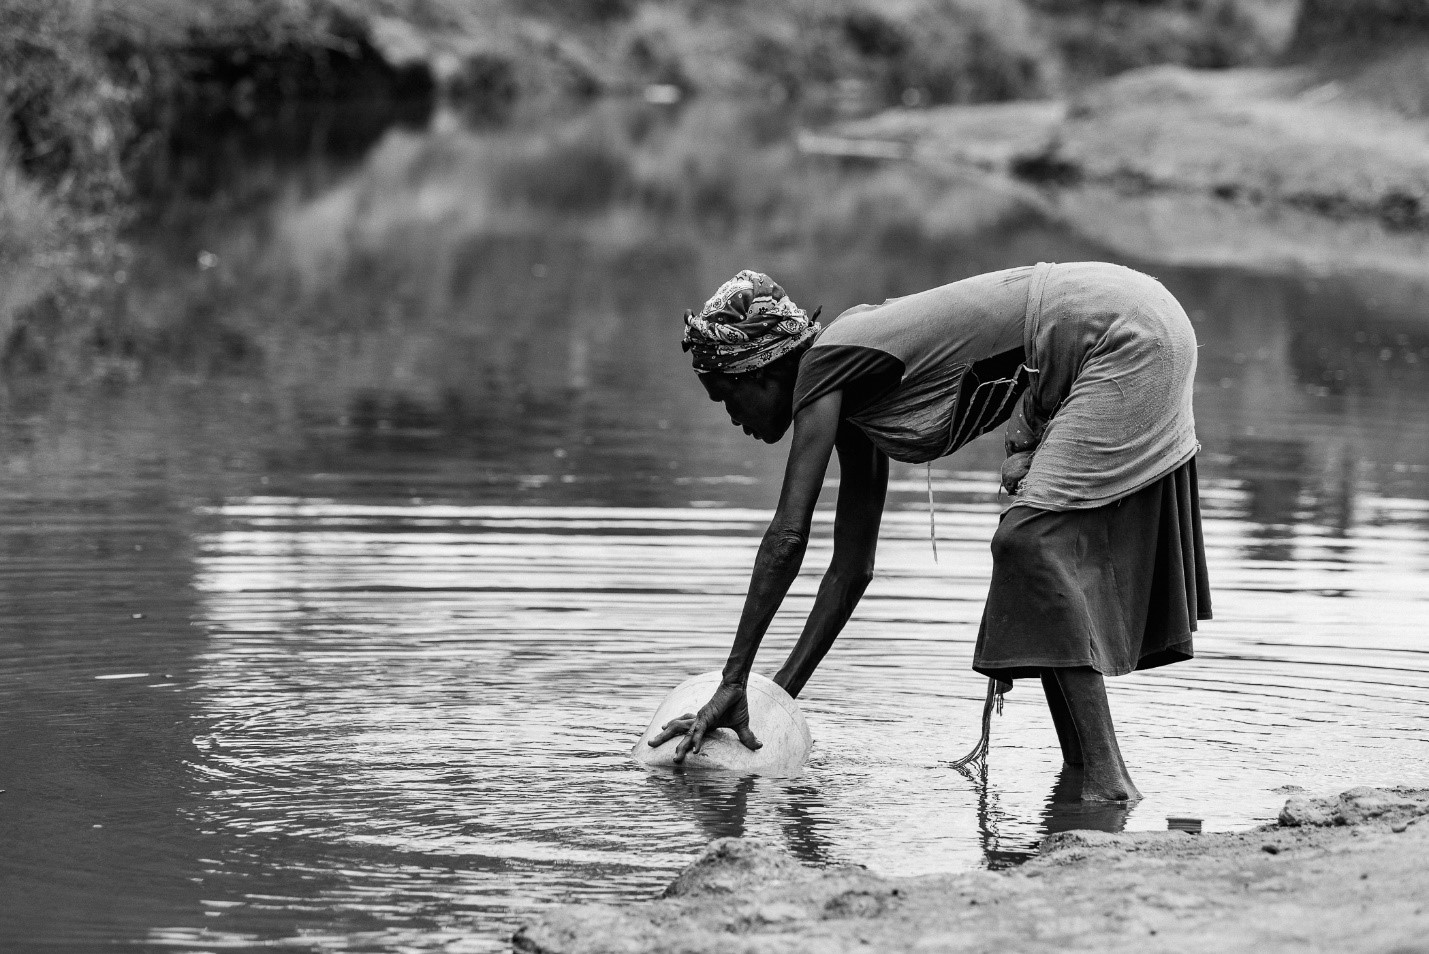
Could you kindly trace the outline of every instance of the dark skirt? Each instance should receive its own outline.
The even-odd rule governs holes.
[[[1194,459],[1149,486],[1106,506],[1082,510],[1054,511],[1014,505],[1003,516],[992,541],[994,568],[973,662],[974,670],[1005,681],[1036,676],[1045,668],[1090,667],[1109,677],[1193,658],[1192,639],[1198,620],[1212,618]]]

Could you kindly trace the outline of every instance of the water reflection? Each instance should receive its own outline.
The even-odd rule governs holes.
[[[1057,777],[1042,815],[1042,828],[1046,835],[1073,830],[1091,830],[1115,833],[1125,830],[1136,804],[1108,803],[1086,803],[1079,800],[1083,773],[1079,768],[1064,764]]]
[[[1129,815],[1067,809],[1054,735],[1037,692],[1013,691],[982,775],[971,781],[943,766],[975,737],[985,682],[967,670],[989,569],[1000,447],[986,439],[933,469],[942,563],[931,562],[923,474],[895,469],[875,585],[802,701],[817,740],[809,771],[799,780],[727,780],[646,773],[623,756],[666,687],[722,659],[782,467],[781,452],[745,440],[702,395],[678,352],[678,314],[739,266],[760,265],[825,313],[1011,264],[1107,255],[1000,193],[894,166],[850,167],[798,155],[777,112],[750,123],[742,105],[704,101],[675,113],[616,103],[566,117],[520,116],[472,129],[451,115],[370,135],[372,147],[187,158],[193,181],[158,200],[129,302],[175,339],[188,377],[119,394],[1,392],[0,562],[6,640],[0,641],[0,788],[25,826],[0,859],[4,890],[37,914],[0,925],[0,944],[106,944],[499,950],[522,913],[551,900],[649,897],[712,836],[766,837],[813,864],[854,862],[901,874],[1016,863],[1064,827],[1153,827],[1168,814],[1195,814],[1214,830],[1270,818],[1288,781],[1314,788],[1400,782],[1429,761],[1429,671],[1420,631],[1429,548],[1429,354],[1421,282],[1238,273],[1124,260],[1156,274],[1187,304],[1202,344],[1197,406],[1207,544],[1219,618],[1199,633],[1197,661],[1115,681],[1111,690],[1127,756],[1149,798]],[[770,668],[793,641],[828,552],[828,513],[821,513],[808,564],[761,657]],[[122,914],[92,905],[116,878],[133,888]],[[172,672],[175,682],[95,678]],[[102,816],[103,844],[79,823]]]
[[[833,843],[823,830],[834,823],[825,815],[828,805],[817,785],[810,782],[681,770],[649,770],[648,784],[670,802],[675,812],[688,818],[696,825],[707,841],[727,837],[743,837],[749,833],[748,818],[753,803],[757,816],[772,813],[777,817],[778,845],[806,864],[824,867],[834,863]]]
[[[1301,522],[1303,485],[1307,469],[1306,442],[1265,437],[1238,437],[1229,447],[1235,472],[1241,474],[1246,503],[1245,519],[1254,526],[1246,553],[1248,558],[1276,562],[1287,562],[1295,558],[1294,546],[1297,525]]]
[[[1078,830],[1090,830],[1114,833],[1123,831],[1138,803],[1085,803],[1080,800],[1083,777],[1081,768],[1063,763],[1041,808],[1036,822],[1015,817],[1001,807],[1001,794],[995,785],[990,784],[988,764],[980,761],[963,772],[975,787],[978,835],[984,865],[990,870],[1001,870],[1022,864],[1034,857],[1047,837],[1058,832]]]

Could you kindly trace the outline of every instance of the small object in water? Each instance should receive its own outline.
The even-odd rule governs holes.
[[[644,92],[644,99],[649,103],[657,105],[672,105],[678,103],[682,97],[682,91],[680,87],[673,84],[652,84],[645,87]]]
[[[144,618],[144,614],[140,613],[131,613],[131,619],[138,620]]]
[[[716,729],[706,734],[701,752],[686,757],[682,767],[694,770],[717,770],[747,774],[792,775],[802,770],[812,744],[812,737],[796,701],[771,679],[751,673],[746,688],[751,730],[763,744],[757,751],[746,748],[731,729]],[[674,738],[653,749],[648,743],[668,722],[688,713],[695,713],[709,700],[719,686],[722,676],[718,670],[686,679],[662,700],[647,728],[630,753],[637,761],[648,766],[673,766],[675,752],[682,739]]]
[[[1168,830],[1183,831],[1190,833],[1201,833],[1202,829],[1202,819],[1193,817],[1181,816],[1168,816],[1167,820],[1168,824]]]

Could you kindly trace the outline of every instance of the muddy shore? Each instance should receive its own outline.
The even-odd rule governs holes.
[[[715,841],[655,901],[625,905],[574,905],[550,910],[515,934],[512,947],[523,954],[697,952],[992,951],[1359,952],[1429,952],[1429,789],[1359,789],[1323,799],[1296,795],[1288,801],[1277,824],[1246,832],[1193,835],[1178,831],[1117,834],[1077,830],[1048,836],[1038,857],[1015,870],[906,878],[884,877],[860,868],[810,869],[768,844],[738,838]]]

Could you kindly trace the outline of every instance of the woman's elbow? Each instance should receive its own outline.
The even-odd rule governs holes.
[[[765,539],[765,543],[770,556],[778,560],[801,561],[808,545],[809,531],[803,528],[776,525],[770,527]]]

